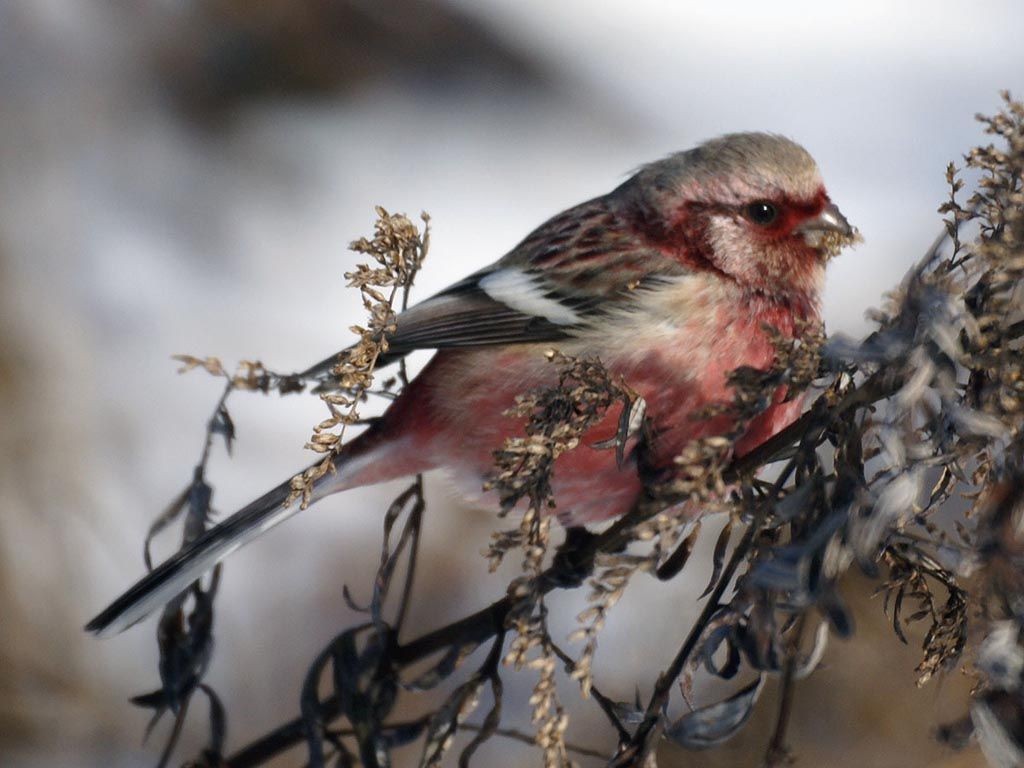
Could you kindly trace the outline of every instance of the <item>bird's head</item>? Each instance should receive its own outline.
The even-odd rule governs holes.
[[[644,230],[651,233],[661,249],[671,253],[691,268],[715,270],[749,289],[774,296],[803,296],[815,301],[822,287],[825,262],[843,246],[856,241],[856,232],[829,198],[815,161],[803,147],[781,136],[762,133],[741,133],[727,135],[643,167],[634,179]]]

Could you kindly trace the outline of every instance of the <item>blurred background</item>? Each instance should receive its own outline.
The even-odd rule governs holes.
[[[998,109],[998,89],[1024,90],[1024,5],[1017,2],[698,3],[511,0],[141,0],[0,0],[0,764],[7,766],[142,766],[155,764],[169,722],[141,743],[148,714],[126,700],[157,685],[153,621],[105,642],[84,635],[82,624],[142,571],[141,543],[150,521],[188,481],[220,384],[202,374],[177,377],[174,352],[260,360],[275,370],[297,370],[346,345],[362,309],[341,275],[356,262],[346,243],[371,229],[374,205],[433,216],[433,248],[416,290],[421,298],[498,257],[549,215],[618,184],[634,166],[724,132],[758,129],[784,133],[803,143],[819,161],[833,198],[865,235],[865,243],[832,264],[825,300],[828,329],[858,335],[869,327],[863,316],[936,236],[945,165],[980,139],[973,113]],[[382,510],[396,487],[350,492],[313,508],[228,561],[217,614],[217,653],[208,678],[229,709],[229,747],[238,747],[296,713],[302,675],[315,653],[340,629],[361,620],[340,599],[343,584],[366,596],[374,573]],[[934,742],[934,728],[961,715],[970,681],[958,672],[915,689],[918,649],[896,640],[867,581],[851,577],[845,592],[859,623],[853,640],[833,642],[822,669],[798,687],[791,744],[807,766],[981,766],[976,747],[955,754]],[[611,696],[628,701],[670,659],[692,618],[709,570],[707,551],[688,566],[690,582],[662,585],[640,576],[608,622],[596,661],[596,682]],[[429,526],[409,630],[418,634],[496,599],[514,569],[488,577],[480,555],[496,520],[453,502],[442,478],[429,478]],[[270,398],[240,394],[231,405],[240,440],[230,461],[218,450],[212,465],[215,508],[226,513],[310,461],[301,446],[324,407],[313,397]],[[661,750],[662,766],[756,766],[772,726],[774,691],[769,690],[747,730],[715,754]],[[607,749],[614,739],[568,682],[561,691],[573,714],[572,741]],[[497,738],[478,756],[480,765],[537,765],[538,752]],[[525,702],[534,677],[507,676],[508,723],[529,728]],[[177,762],[196,754],[206,738],[205,704],[196,702]],[[564,595],[552,603],[567,634],[581,602]],[[301,749],[276,764],[301,765]]]

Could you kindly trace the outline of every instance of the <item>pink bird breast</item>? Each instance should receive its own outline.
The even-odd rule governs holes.
[[[806,303],[796,307],[742,295],[738,290],[696,290],[689,284],[681,296],[661,296],[662,303],[682,303],[686,309],[672,323],[642,316],[615,333],[575,339],[556,345],[564,353],[577,356],[596,354],[609,370],[644,398],[654,434],[648,453],[655,469],[669,469],[690,440],[725,433],[731,426],[728,417],[694,418],[706,406],[732,402],[727,377],[737,366],[768,368],[775,353],[763,326],[769,325],[790,336],[797,316],[816,316],[816,307]],[[345,488],[433,468],[444,468],[465,500],[495,509],[496,495],[482,492],[483,481],[493,469],[493,454],[508,437],[524,435],[524,419],[504,415],[520,394],[555,384],[559,367],[544,356],[550,344],[440,351],[385,415],[372,461],[360,462],[367,469],[345,479]],[[584,437],[579,446],[556,459],[552,486],[560,520],[570,526],[616,517],[630,510],[643,489],[634,461],[618,467],[614,450],[592,447],[616,435],[621,406],[615,406]],[[786,401],[781,390],[770,407],[751,422],[734,449],[738,456],[750,450],[792,422],[801,410],[801,400]],[[394,468],[380,477],[381,464]],[[658,302],[647,302],[657,312]]]

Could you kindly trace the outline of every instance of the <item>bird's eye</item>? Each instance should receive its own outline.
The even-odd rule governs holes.
[[[761,226],[767,226],[773,223],[776,219],[778,215],[778,210],[774,205],[766,201],[756,201],[746,206],[744,210],[745,216],[752,222]]]

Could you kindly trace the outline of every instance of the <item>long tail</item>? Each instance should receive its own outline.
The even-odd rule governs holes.
[[[86,625],[86,630],[102,636],[114,635],[138,622],[174,598],[221,560],[301,510],[301,504],[284,505],[291,491],[290,478],[210,529],[148,573],[120,596]],[[396,471],[388,471],[388,462],[376,462],[372,451],[365,450],[375,441],[364,441],[365,434],[345,448],[353,449],[358,444],[362,450],[345,451],[335,459],[336,472],[329,472],[313,484],[313,501],[335,492],[356,486],[384,481],[401,474],[402,466]]]

